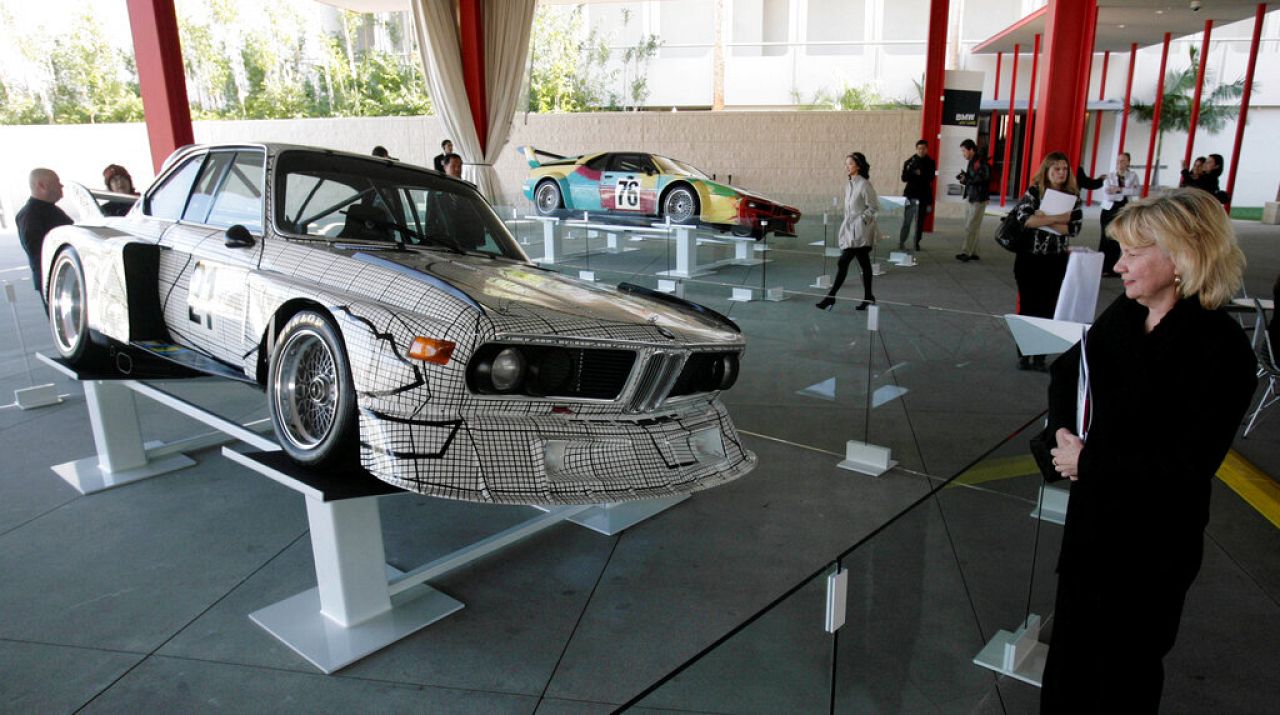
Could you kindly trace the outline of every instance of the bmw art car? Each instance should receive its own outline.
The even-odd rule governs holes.
[[[601,503],[685,493],[727,482],[751,471],[757,460],[743,445],[718,395],[735,383],[746,341],[731,320],[707,308],[634,285],[606,287],[555,274],[531,263],[486,201],[470,184],[395,161],[289,145],[190,146],[176,153],[127,216],[52,230],[43,244],[42,266],[54,343],[61,356],[74,365],[125,351],[160,356],[196,370],[258,384],[264,388],[277,440],[289,457],[306,466],[329,469],[362,467],[384,481],[423,494],[472,501],[529,504]]]
[[[801,215],[798,209],[772,201],[742,189],[715,181],[699,170],[683,162],[659,155],[639,152],[607,152],[568,157],[548,153],[526,146],[519,149],[530,167],[530,174],[523,187],[524,194],[540,215],[555,215],[560,212],[602,212],[615,216],[649,217],[681,224],[701,224],[742,236],[761,238],[770,232],[780,235],[795,235],[795,226]]]

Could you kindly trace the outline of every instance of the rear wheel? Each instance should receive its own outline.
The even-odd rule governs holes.
[[[60,251],[52,264],[47,292],[48,314],[55,347],[61,357],[73,364],[85,363],[94,351],[89,335],[86,299],[87,294],[83,268],[77,253],[72,247],[66,247]]]
[[[313,311],[302,311],[292,317],[284,327],[272,353],[267,385],[271,418],[278,441],[286,453],[296,462],[312,467],[356,464],[358,428],[351,373],[345,350],[337,330],[325,316]]]
[[[563,207],[562,195],[557,182],[548,180],[543,182],[537,186],[534,197],[535,207],[538,213],[545,216],[553,214],[558,209]]]
[[[699,214],[699,206],[696,194],[686,186],[679,186],[669,191],[664,199],[662,208],[664,216],[668,218],[671,222],[684,224],[694,222]]]

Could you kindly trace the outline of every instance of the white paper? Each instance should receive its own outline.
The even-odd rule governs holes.
[[[1046,215],[1053,215],[1069,213],[1074,209],[1077,196],[1052,189],[1046,189],[1044,195],[1041,199],[1039,210]],[[1059,235],[1062,234],[1048,226],[1041,226],[1041,230]]]
[[[1094,318],[1100,287],[1103,254],[1084,247],[1072,247],[1070,250],[1067,271],[1059,293],[1054,315],[1054,319],[1082,323],[1091,323]]]

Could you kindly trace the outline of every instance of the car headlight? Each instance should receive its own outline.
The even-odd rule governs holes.
[[[738,355],[730,353],[722,355],[712,362],[709,378],[710,384],[709,390],[727,390],[735,384],[739,371]]]
[[[518,387],[524,375],[526,362],[520,351],[516,348],[505,348],[497,354],[490,365],[489,380],[495,390],[499,392],[509,392]]]

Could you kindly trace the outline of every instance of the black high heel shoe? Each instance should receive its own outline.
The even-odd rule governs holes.
[[[861,311],[865,311],[868,305],[875,304],[875,299],[873,295],[872,297],[864,299],[862,301],[856,308],[856,310]]]
[[[819,302],[815,304],[816,309],[831,311],[835,303],[835,298],[829,296],[824,298]]]

